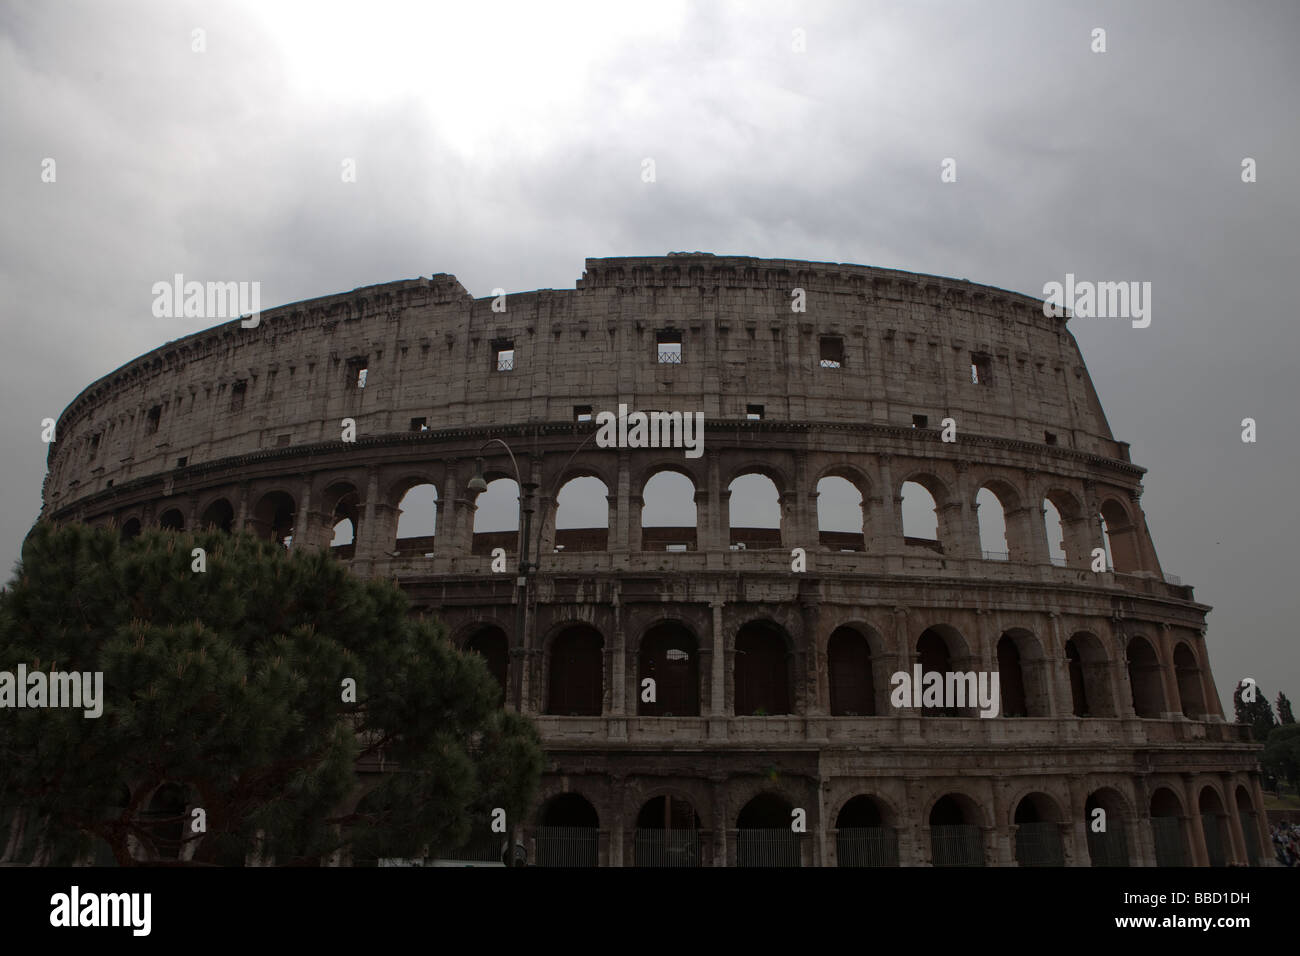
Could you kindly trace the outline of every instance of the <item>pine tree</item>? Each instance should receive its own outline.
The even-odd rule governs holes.
[[[527,810],[540,777],[543,755],[532,723],[499,707],[499,688],[480,657],[455,650],[438,623],[411,618],[406,597],[393,583],[358,579],[326,552],[292,552],[245,534],[148,532],[123,545],[112,530],[38,523],[29,536],[13,581],[0,596],[0,666],[38,671],[103,672],[103,716],[88,719],[80,709],[14,709],[0,719],[0,799],[39,824],[49,863],[68,863],[93,851],[124,866],[136,862],[132,842],[151,858],[240,865],[250,854],[280,864],[312,863],[340,849],[360,860],[450,851],[464,841],[489,802],[515,821]],[[206,572],[193,572],[191,550],[206,551]],[[344,701],[344,679],[355,680],[355,702]],[[196,807],[206,814],[206,832],[195,832]]]
[[[1296,723],[1292,710],[1291,703],[1284,693],[1279,692],[1276,703],[1276,707],[1279,724],[1284,725],[1290,725]]]

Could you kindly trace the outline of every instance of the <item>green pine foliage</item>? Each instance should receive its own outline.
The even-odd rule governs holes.
[[[450,853],[499,806],[513,822],[526,813],[540,778],[543,752],[530,721],[500,708],[500,689],[479,656],[460,652],[449,643],[439,623],[413,618],[404,594],[393,583],[358,579],[325,552],[292,551],[245,534],[149,532],[123,544],[112,530],[40,523],[30,533],[14,578],[0,597],[0,670],[104,672],[103,716],[88,719],[80,709],[8,709],[0,712],[0,807],[21,807],[30,827],[38,820],[47,862],[66,863],[92,852],[126,866],[142,857],[160,861],[191,856],[194,863],[241,865],[250,855],[282,865],[311,865],[339,849],[349,849],[355,861]],[[193,833],[191,812],[197,806],[206,812],[206,833]],[[191,550],[206,551],[206,572],[193,572]],[[356,681],[356,703],[343,702],[343,679]]]

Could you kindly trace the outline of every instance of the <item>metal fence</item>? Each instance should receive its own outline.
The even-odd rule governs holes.
[[[660,349],[658,353],[658,362],[661,364],[682,364],[682,352],[679,350],[664,350]]]
[[[1183,836],[1181,819],[1177,817],[1151,817],[1151,824],[1156,854],[1157,866],[1168,867],[1189,865],[1186,843]]]
[[[1028,822],[1017,825],[1015,840],[1016,859],[1020,866],[1039,866],[1062,867],[1065,863],[1059,825],[1053,822]]]
[[[1126,835],[1123,825],[1119,824],[1103,832],[1094,832],[1089,825],[1087,836],[1088,848],[1093,867],[1125,867],[1130,866]]]
[[[1201,813],[1201,821],[1210,867],[1225,867],[1227,863],[1224,847],[1224,834],[1219,815],[1213,812]]]
[[[777,829],[742,829],[737,831],[737,867],[801,867],[800,835],[788,829]]]
[[[974,825],[932,825],[930,829],[932,849],[932,861],[934,866],[986,866],[980,828]]]
[[[535,832],[537,865],[555,867],[594,867],[598,865],[598,829],[593,827],[538,827]]]
[[[634,833],[635,865],[641,867],[697,867],[701,865],[700,844],[698,830],[638,829]]]
[[[892,827],[878,826],[876,827],[843,828],[838,831],[836,846],[838,867],[893,867],[899,865],[898,839],[897,831]]]

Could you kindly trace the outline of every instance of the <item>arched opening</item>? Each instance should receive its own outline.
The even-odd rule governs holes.
[[[552,867],[596,867],[599,859],[599,822],[596,810],[588,800],[576,793],[564,793],[551,798],[544,806],[539,815],[540,823],[535,832],[537,866]]]
[[[584,476],[571,479],[562,486],[557,495],[556,504],[554,550],[562,552],[589,552],[606,550],[608,545],[608,488],[602,480],[593,476]]]
[[[504,698],[507,693],[508,655],[508,638],[503,630],[496,626],[486,626],[473,633],[463,644],[463,651],[479,654],[484,660],[490,672],[500,687]]]
[[[821,478],[817,485],[817,506],[819,542],[822,546],[838,552],[865,552],[863,501],[862,492],[844,477],[833,475]]]
[[[423,483],[412,486],[404,493],[398,504],[399,512],[394,549],[402,557],[434,557],[438,514],[438,495],[436,487],[431,483]]]
[[[603,708],[603,636],[588,625],[576,625],[567,628],[556,637],[551,648],[549,676],[550,689],[547,714],[570,716],[600,716]]]
[[[933,866],[982,866],[986,865],[978,812],[971,800],[961,795],[949,794],[939,799],[931,810],[929,817],[929,825]]]
[[[1201,791],[1198,800],[1201,824],[1210,867],[1226,867],[1228,863],[1229,849],[1231,845],[1225,808],[1216,790],[1210,786],[1204,786]]]
[[[730,542],[732,550],[777,548],[781,546],[781,518],[780,497],[776,484],[766,475],[752,473],[739,476],[730,483],[728,495]]]
[[[943,548],[939,533],[938,506],[933,493],[922,484],[916,481],[905,481],[901,487],[902,505],[901,503],[902,523],[905,545],[925,547],[942,553]]]
[[[966,657],[964,641],[954,629],[945,625],[928,627],[918,638],[916,649],[917,660],[922,669],[923,679],[922,703],[924,716],[964,717],[978,715],[978,674],[975,674],[975,687],[962,676],[957,661]],[[939,674],[938,694],[931,696],[930,679],[924,676],[933,673]],[[965,701],[957,701],[958,693]],[[950,687],[953,694],[949,698]]]
[[[218,498],[206,507],[200,519],[200,527],[205,530],[216,530],[227,534],[232,533],[234,527],[235,513],[232,504],[225,498]]]
[[[698,815],[688,801],[668,795],[652,798],[642,806],[637,817],[634,838],[634,858],[636,867],[697,867],[701,864],[699,830],[700,824]]]
[[[1086,800],[1085,809],[1088,848],[1092,867],[1130,867],[1127,833],[1127,815],[1123,800],[1117,792],[1107,787],[1092,793]]]
[[[1172,791],[1163,787],[1156,790],[1152,797],[1150,811],[1152,830],[1158,867],[1178,867],[1190,865],[1188,845],[1182,821],[1183,811],[1181,803]]]
[[[875,694],[870,646],[865,636],[852,627],[842,626],[835,630],[828,641],[827,652],[831,716],[871,716],[875,714]]]
[[[1250,792],[1245,786],[1238,785],[1235,792],[1238,814],[1244,840],[1248,863],[1252,867],[1260,865],[1260,834],[1259,821]]]
[[[1187,718],[1198,719],[1204,717],[1206,713],[1200,668],[1197,663],[1195,655],[1186,643],[1179,642],[1174,651],[1174,660],[1181,711]]]
[[[1112,698],[1110,676],[1110,664],[1103,645],[1095,635],[1085,632],[1077,632],[1066,642],[1065,651],[1071,685],[1072,713],[1079,717],[1102,717],[1117,716]]]
[[[984,560],[1006,561],[1010,559],[1010,547],[1008,542],[1005,509],[997,495],[985,486],[978,491],[975,501],[977,512],[981,552]]]
[[[332,555],[341,559],[350,559],[355,556],[356,538],[361,510],[359,493],[352,485],[342,485],[326,490],[327,508],[331,500],[333,504],[330,509],[332,534],[330,546]]]
[[[1001,715],[1013,717],[1051,717],[1050,699],[1048,690],[1049,674],[1041,644],[1035,635],[1025,629],[1013,628],[1004,632],[997,646],[999,678],[1002,706]]]
[[[737,867],[797,867],[802,865],[800,842],[801,834],[792,830],[793,808],[789,802],[777,794],[763,792],[750,800],[740,812],[737,822]]]
[[[646,483],[642,492],[643,503],[641,515],[641,549],[645,551],[694,551],[698,549],[696,494],[694,483],[686,475],[666,470],[655,473]]]
[[[1001,717],[1022,717],[1028,714],[1020,656],[1016,643],[1005,633],[1000,639],[997,646],[997,653],[1001,699]]]
[[[1146,718],[1159,718],[1165,711],[1160,665],[1155,652],[1148,640],[1140,636],[1134,636],[1129,639],[1127,651],[1127,663],[1132,693],[1132,701],[1136,716]]]
[[[160,528],[164,530],[179,531],[184,531],[184,518],[180,510],[172,508],[165,511],[159,516],[158,523]]]
[[[1067,555],[1065,545],[1064,527],[1059,509],[1050,498],[1044,498],[1042,502],[1043,517],[1050,561],[1054,565],[1063,567],[1067,565]]]
[[[751,622],[741,628],[736,639],[734,678],[735,716],[760,716],[791,714],[789,644],[783,631],[768,622]]]
[[[699,715],[699,667],[697,642],[691,633],[675,622],[663,622],[650,629],[643,637],[638,657],[637,714],[643,716],[681,717]]]
[[[287,492],[277,491],[262,496],[254,510],[251,522],[252,529],[258,537],[275,542],[287,548],[291,546],[294,534],[296,505],[294,500]]]
[[[1018,803],[1014,815],[1016,861],[1021,866],[1044,866],[1059,867],[1064,866],[1064,851],[1060,828],[1060,813],[1055,801],[1043,793],[1034,793],[1026,796]]]
[[[508,554],[517,554],[519,542],[519,527],[520,507],[518,483],[512,478],[498,477],[488,482],[486,489],[476,497],[473,525],[472,554],[489,556],[494,549],[501,548]]]
[[[1116,572],[1131,572],[1139,570],[1137,532],[1124,507],[1114,499],[1109,499],[1102,504],[1100,516],[1102,524],[1104,541],[1110,564]]]
[[[850,799],[839,812],[836,821],[836,853],[837,867],[887,867],[899,865],[897,830],[887,825],[880,805],[871,796],[859,795]]]
[[[121,541],[125,542],[138,537],[141,532],[141,523],[138,519],[133,517],[127,520],[121,527],[120,536]]]

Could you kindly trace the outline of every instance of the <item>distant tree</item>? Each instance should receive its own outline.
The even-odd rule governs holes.
[[[1296,723],[1292,710],[1291,703],[1284,693],[1279,692],[1276,703],[1276,707],[1278,719],[1281,725],[1290,725]]]
[[[1266,741],[1271,731],[1277,724],[1272,708],[1260,687],[1256,684],[1254,701],[1243,700],[1244,681],[1235,688],[1233,698],[1234,702],[1235,722],[1249,724],[1257,741]]]
[[[93,853],[126,866],[144,859],[240,865],[251,854],[280,865],[311,864],[344,849],[356,860],[436,854],[457,848],[496,806],[513,822],[526,813],[540,777],[542,756],[537,732],[527,719],[500,707],[500,689],[479,656],[461,653],[446,640],[441,625],[412,618],[405,595],[392,583],[357,578],[327,553],[285,549],[245,534],[148,532],[124,545],[112,530],[40,523],[32,530],[10,587],[0,595],[0,667],[103,673],[103,716],[88,719],[79,708],[0,710],[0,806],[19,807],[46,863],[67,863]],[[193,571],[191,551],[198,546],[206,551],[206,571]],[[355,681],[355,702],[344,701],[344,679]],[[195,832],[196,807],[204,811],[207,832]]]
[[[1260,758],[1261,767],[1266,774],[1287,780],[1294,787],[1300,787],[1300,726],[1293,722],[1279,727],[1270,734]]]

